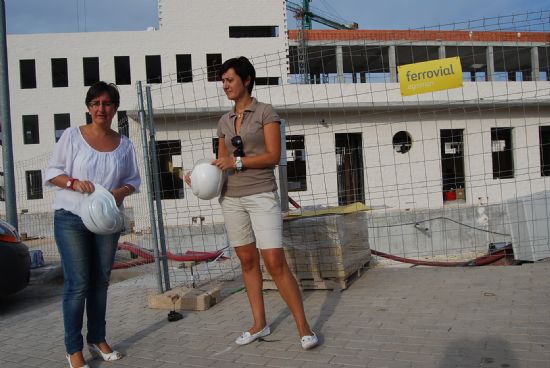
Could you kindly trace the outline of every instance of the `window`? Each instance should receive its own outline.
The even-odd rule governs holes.
[[[362,147],[362,133],[335,133],[335,144],[336,166],[338,197],[338,202],[340,206],[358,202],[365,203],[364,169]]]
[[[59,87],[68,87],[68,73],[67,58],[52,58],[51,61],[52,83],[52,87],[56,88]]]
[[[222,64],[222,54],[208,54],[206,55],[207,61],[207,75],[208,81],[212,82],[217,81],[221,81],[220,69]]]
[[[130,60],[130,56],[114,56],[115,76],[115,81],[117,85],[130,85],[131,83]]]
[[[25,171],[26,182],[27,190],[27,200],[39,199],[43,199],[42,186],[42,178],[40,170],[32,170],[30,171]]]
[[[289,192],[294,191],[307,191],[306,168],[305,146],[304,135],[287,135],[286,138],[287,173],[288,189]]]
[[[36,76],[35,59],[31,59],[29,60],[20,60],[20,81],[21,89],[31,89],[37,87]]]
[[[23,125],[23,138],[24,144],[39,144],[39,132],[38,119],[38,115],[25,115],[22,117]]]
[[[229,38],[257,38],[274,37],[278,37],[278,26],[229,26]]]
[[[118,132],[123,135],[127,137],[129,137],[129,127],[127,113],[126,111],[118,111],[117,113],[118,127]]]
[[[64,113],[60,114],[54,114],[55,139],[56,143],[58,141],[65,130],[66,129],[70,127],[70,114],[68,113]]]
[[[191,54],[180,54],[176,56],[177,80],[178,83],[183,83],[192,82],[192,73]]]
[[[255,84],[258,85],[279,85],[280,83],[280,78],[278,77],[257,77],[255,80]]]
[[[161,199],[180,199],[184,198],[184,175],[181,166],[181,140],[167,140],[165,141],[156,141],[156,145],[158,160],[161,190]]]
[[[512,128],[491,128],[491,138],[493,170],[493,179],[499,179],[514,178],[513,154],[512,147]]]
[[[441,172],[442,184],[442,198],[444,202],[456,200],[457,190],[465,188],[464,149],[464,129],[440,129]]]
[[[161,83],[162,81],[161,59],[161,55],[147,55],[146,58],[146,73],[147,83]]]
[[[217,160],[218,157],[219,139],[220,138],[216,137],[212,139],[213,151],[214,154]]]
[[[404,131],[399,131],[393,136],[392,143],[395,151],[399,153],[403,154],[407,153],[410,149],[412,145],[412,138],[410,134],[408,132]]]
[[[84,86],[90,86],[100,80],[99,65],[99,57],[87,57],[83,59]]]
[[[85,113],[85,118],[86,124],[91,124],[92,122],[92,118],[90,113],[88,112]]]
[[[550,176],[550,126],[540,126],[539,129],[540,151],[541,172],[541,176]]]

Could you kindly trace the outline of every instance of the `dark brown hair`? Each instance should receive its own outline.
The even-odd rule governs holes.
[[[86,95],[85,102],[86,106],[89,106],[90,102],[104,93],[107,93],[117,110],[120,104],[120,95],[118,89],[116,85],[112,83],[107,83],[103,81],[99,81],[91,85]]]
[[[220,75],[222,75],[232,68],[234,69],[236,74],[240,77],[243,83],[250,77],[250,82],[247,88],[249,93],[251,94],[254,86],[256,74],[255,69],[251,62],[245,57],[241,56],[242,57],[227,59],[222,65],[220,69]]]

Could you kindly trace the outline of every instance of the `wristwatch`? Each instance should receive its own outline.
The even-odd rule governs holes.
[[[243,165],[242,158],[238,156],[235,159],[235,165],[236,171],[242,171],[243,169]]]
[[[66,188],[70,190],[71,190],[75,191],[74,190],[73,186],[75,182],[78,179],[73,178],[69,178],[66,184]]]

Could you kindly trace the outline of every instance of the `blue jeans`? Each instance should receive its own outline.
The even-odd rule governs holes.
[[[98,235],[91,232],[84,225],[80,217],[68,211],[56,209],[54,219],[54,230],[55,238],[61,258],[64,275],[63,310],[66,353],[71,354],[83,350],[83,342],[82,331],[84,307],[86,306],[87,318],[87,343],[95,343],[105,342],[106,328],[105,317],[106,313],[107,291],[120,233],[108,235]]]

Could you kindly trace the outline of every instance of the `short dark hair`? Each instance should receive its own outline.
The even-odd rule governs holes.
[[[225,61],[222,65],[220,69],[220,75],[222,75],[232,68],[234,69],[236,74],[240,77],[244,85],[246,79],[250,78],[250,82],[247,88],[249,93],[251,94],[254,86],[256,75],[255,69],[251,62],[244,56],[241,56],[237,58],[232,58]]]
[[[107,83],[103,81],[98,81],[90,86],[86,95],[85,102],[86,106],[89,106],[90,102],[95,98],[99,97],[102,93],[107,93],[117,109],[120,104],[120,95],[118,89],[116,85],[112,83]]]

